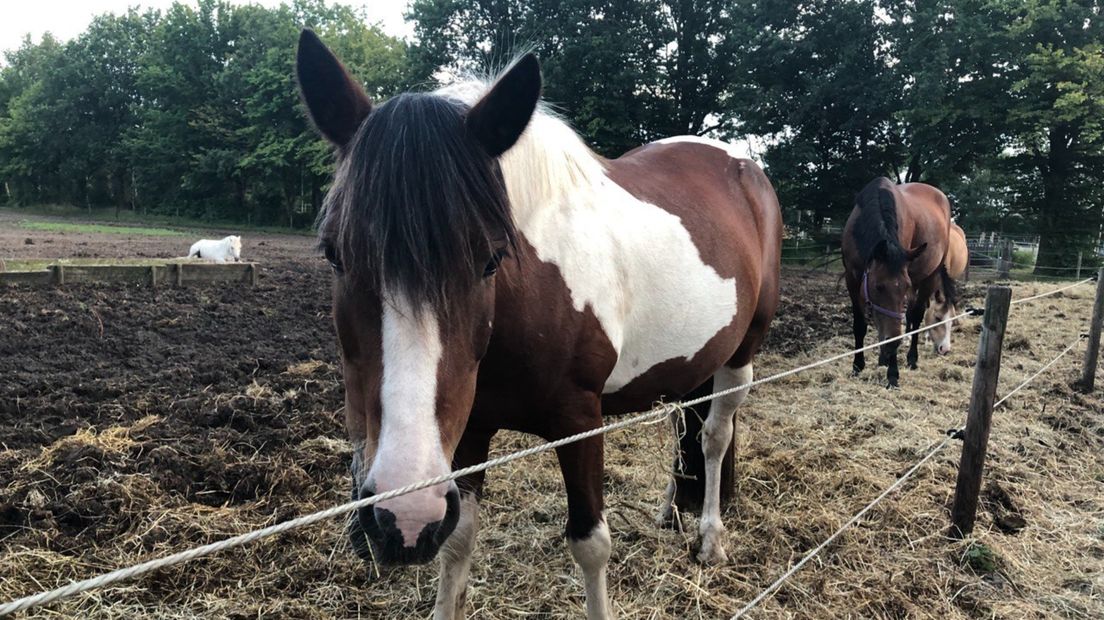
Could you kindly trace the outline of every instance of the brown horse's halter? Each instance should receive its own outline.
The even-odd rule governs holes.
[[[874,303],[871,299],[868,292],[868,269],[863,273],[862,286],[862,293],[868,306],[875,311],[886,316],[891,317],[899,321],[904,321],[906,317],[906,313],[888,309]]]

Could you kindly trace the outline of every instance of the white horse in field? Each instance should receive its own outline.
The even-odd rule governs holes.
[[[199,258],[212,260],[221,264],[231,260],[235,262],[240,261],[241,247],[241,240],[240,236],[231,235],[220,240],[211,240],[205,239],[198,241],[191,246],[187,258]]]

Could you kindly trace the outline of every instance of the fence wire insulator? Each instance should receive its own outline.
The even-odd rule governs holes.
[[[967,314],[974,317],[981,316],[984,314],[984,308],[968,307],[967,306],[966,311]]]
[[[964,436],[964,432],[965,428],[964,427],[960,428],[955,428],[949,429],[945,431],[946,435],[953,439],[962,440]]]

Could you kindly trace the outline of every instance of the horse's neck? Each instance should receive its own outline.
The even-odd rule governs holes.
[[[568,125],[556,118],[539,112],[531,121],[530,127],[514,147],[503,156],[501,165],[515,220],[523,232],[542,222],[580,214],[596,208],[594,197],[609,183],[602,160],[589,149]]]

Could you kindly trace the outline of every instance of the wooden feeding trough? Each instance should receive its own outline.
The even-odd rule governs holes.
[[[15,284],[46,286],[64,286],[70,284],[110,283],[131,283],[153,287],[166,286],[184,286],[221,283],[256,285],[258,268],[255,263],[224,263],[174,262],[173,263],[140,265],[77,265],[58,263],[39,270],[27,271],[0,271],[0,285]]]

